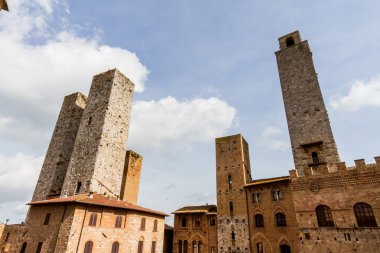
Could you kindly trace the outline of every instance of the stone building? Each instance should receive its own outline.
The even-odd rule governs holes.
[[[199,248],[191,243],[196,232],[189,230],[184,232],[180,222],[184,215],[181,210],[190,210],[187,215],[188,219],[194,220],[196,207],[186,207],[173,212],[175,216],[173,249],[175,253],[202,252],[255,253],[322,253],[358,252],[373,253],[380,251],[380,229],[377,224],[380,219],[380,157],[375,157],[375,163],[367,165],[363,159],[355,160],[355,166],[349,168],[340,159],[319,85],[312,58],[312,54],[307,41],[303,41],[298,31],[279,38],[280,49],[276,55],[283,97],[295,168],[289,171],[290,175],[256,180],[251,173],[248,148],[248,144],[240,134],[216,139],[217,228],[216,251],[209,248]],[[205,228],[202,240],[210,236]]]
[[[142,157],[134,152],[126,149],[134,86],[132,82],[120,72],[115,69],[94,76],[88,99],[84,94],[76,93],[65,97],[32,199],[25,223],[5,226],[0,242],[1,252],[24,253],[99,253],[108,252],[117,253],[121,252],[152,253],[163,251],[163,245],[166,214],[145,208],[137,205],[138,193],[142,163]]]

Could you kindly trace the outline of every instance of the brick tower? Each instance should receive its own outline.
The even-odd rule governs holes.
[[[299,32],[294,32],[279,38],[280,50],[275,53],[276,55],[282,91],[291,143],[294,161],[297,172],[302,174],[304,168],[311,167],[318,169],[318,165],[322,164],[326,164],[330,167],[334,164],[340,161],[339,156],[331,128],[327,112],[320,89],[312,58],[312,54],[307,41],[302,41]]]
[[[248,144],[240,134],[216,139],[216,163],[217,195],[217,216],[218,220],[217,224],[218,252],[250,252],[247,201],[246,192],[244,188],[245,183],[251,180],[251,175]]]
[[[74,146],[75,140],[86,102],[87,97],[80,93],[75,93],[65,97],[61,109],[54,131],[40,174],[32,199],[32,201],[44,200],[48,198],[56,197],[60,196],[64,181],[68,166]]]
[[[126,143],[128,135],[129,124],[132,102],[134,88],[134,84],[118,70],[114,69],[98,75],[94,76],[86,107],[84,111],[75,142],[74,148],[69,165],[62,191],[62,196],[68,196],[80,193],[85,193],[94,192],[116,198],[120,197],[126,152]]]

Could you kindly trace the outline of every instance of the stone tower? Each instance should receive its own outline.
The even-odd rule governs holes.
[[[138,198],[139,186],[141,173],[142,163],[143,157],[133,151],[128,150],[126,154],[125,160],[124,171],[122,180],[121,191],[120,199],[137,205]]]
[[[245,183],[251,180],[251,172],[250,165],[248,144],[240,134],[216,139],[216,163],[217,195],[217,204],[218,208],[217,213],[218,223],[217,221],[218,252],[250,252],[248,218],[247,201],[246,192],[244,188]]]
[[[68,166],[74,146],[75,139],[78,131],[79,126],[86,103],[87,97],[80,93],[75,93],[65,97],[61,109],[54,131],[40,174],[32,199],[32,201],[44,200],[48,198],[58,197],[60,196],[64,181]]]
[[[126,154],[126,143],[128,135],[129,123],[133,97],[134,85],[129,79],[116,69],[94,76],[86,107],[83,113],[70,162],[62,191],[62,196],[68,196],[81,193],[87,193],[94,192],[116,198],[120,197],[125,158]]]
[[[311,167],[317,169],[319,164],[326,164],[330,167],[340,161],[339,156],[331,128],[328,116],[319,85],[312,58],[312,54],[307,41],[302,41],[299,32],[294,32],[279,38],[280,50],[275,53],[276,55],[283,97],[295,166],[297,172],[302,174],[304,168]]]

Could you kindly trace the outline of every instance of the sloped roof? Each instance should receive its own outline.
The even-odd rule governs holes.
[[[269,178],[254,180],[250,182],[249,182],[245,185],[246,187],[258,185],[270,183],[277,182],[286,181],[290,181],[290,176],[284,176],[280,177]]]
[[[91,205],[103,206],[124,209],[139,211],[141,212],[154,214],[162,216],[169,216],[162,212],[157,211],[142,207],[125,201],[109,198],[99,194],[93,193],[95,194],[80,194],[63,198],[57,198],[39,201],[30,202],[28,205],[38,205],[51,204],[74,203],[79,203]]]
[[[217,209],[216,205],[203,205],[199,206],[186,206],[179,209],[171,213],[173,214],[192,213],[205,213],[211,215],[211,214],[215,214],[217,213]]]

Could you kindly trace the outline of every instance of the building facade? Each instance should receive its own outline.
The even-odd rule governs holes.
[[[178,253],[196,252],[243,253],[316,253],[325,252],[329,253],[352,252],[374,253],[380,250],[380,229],[377,224],[380,219],[380,157],[375,157],[375,163],[367,164],[363,159],[355,160],[355,166],[347,167],[345,162],[341,162],[316,74],[308,41],[303,41],[298,31],[279,37],[280,50],[275,53],[277,61],[295,168],[289,171],[290,175],[256,180],[251,174],[249,158],[248,145],[241,134],[216,139],[217,230],[217,252],[205,247],[201,252],[188,243],[186,249],[177,246],[185,240],[190,241],[193,233],[182,233],[179,221],[183,215],[179,210],[175,211],[173,252]]]
[[[141,155],[126,149],[134,85],[129,79],[116,69],[94,76],[88,99],[84,94],[76,93],[65,97],[35,190],[25,222],[21,224],[5,226],[0,241],[1,252],[18,253],[95,253],[109,252],[114,253],[130,252],[143,253],[163,252],[165,221],[166,214],[145,208],[137,205],[142,159]]]

